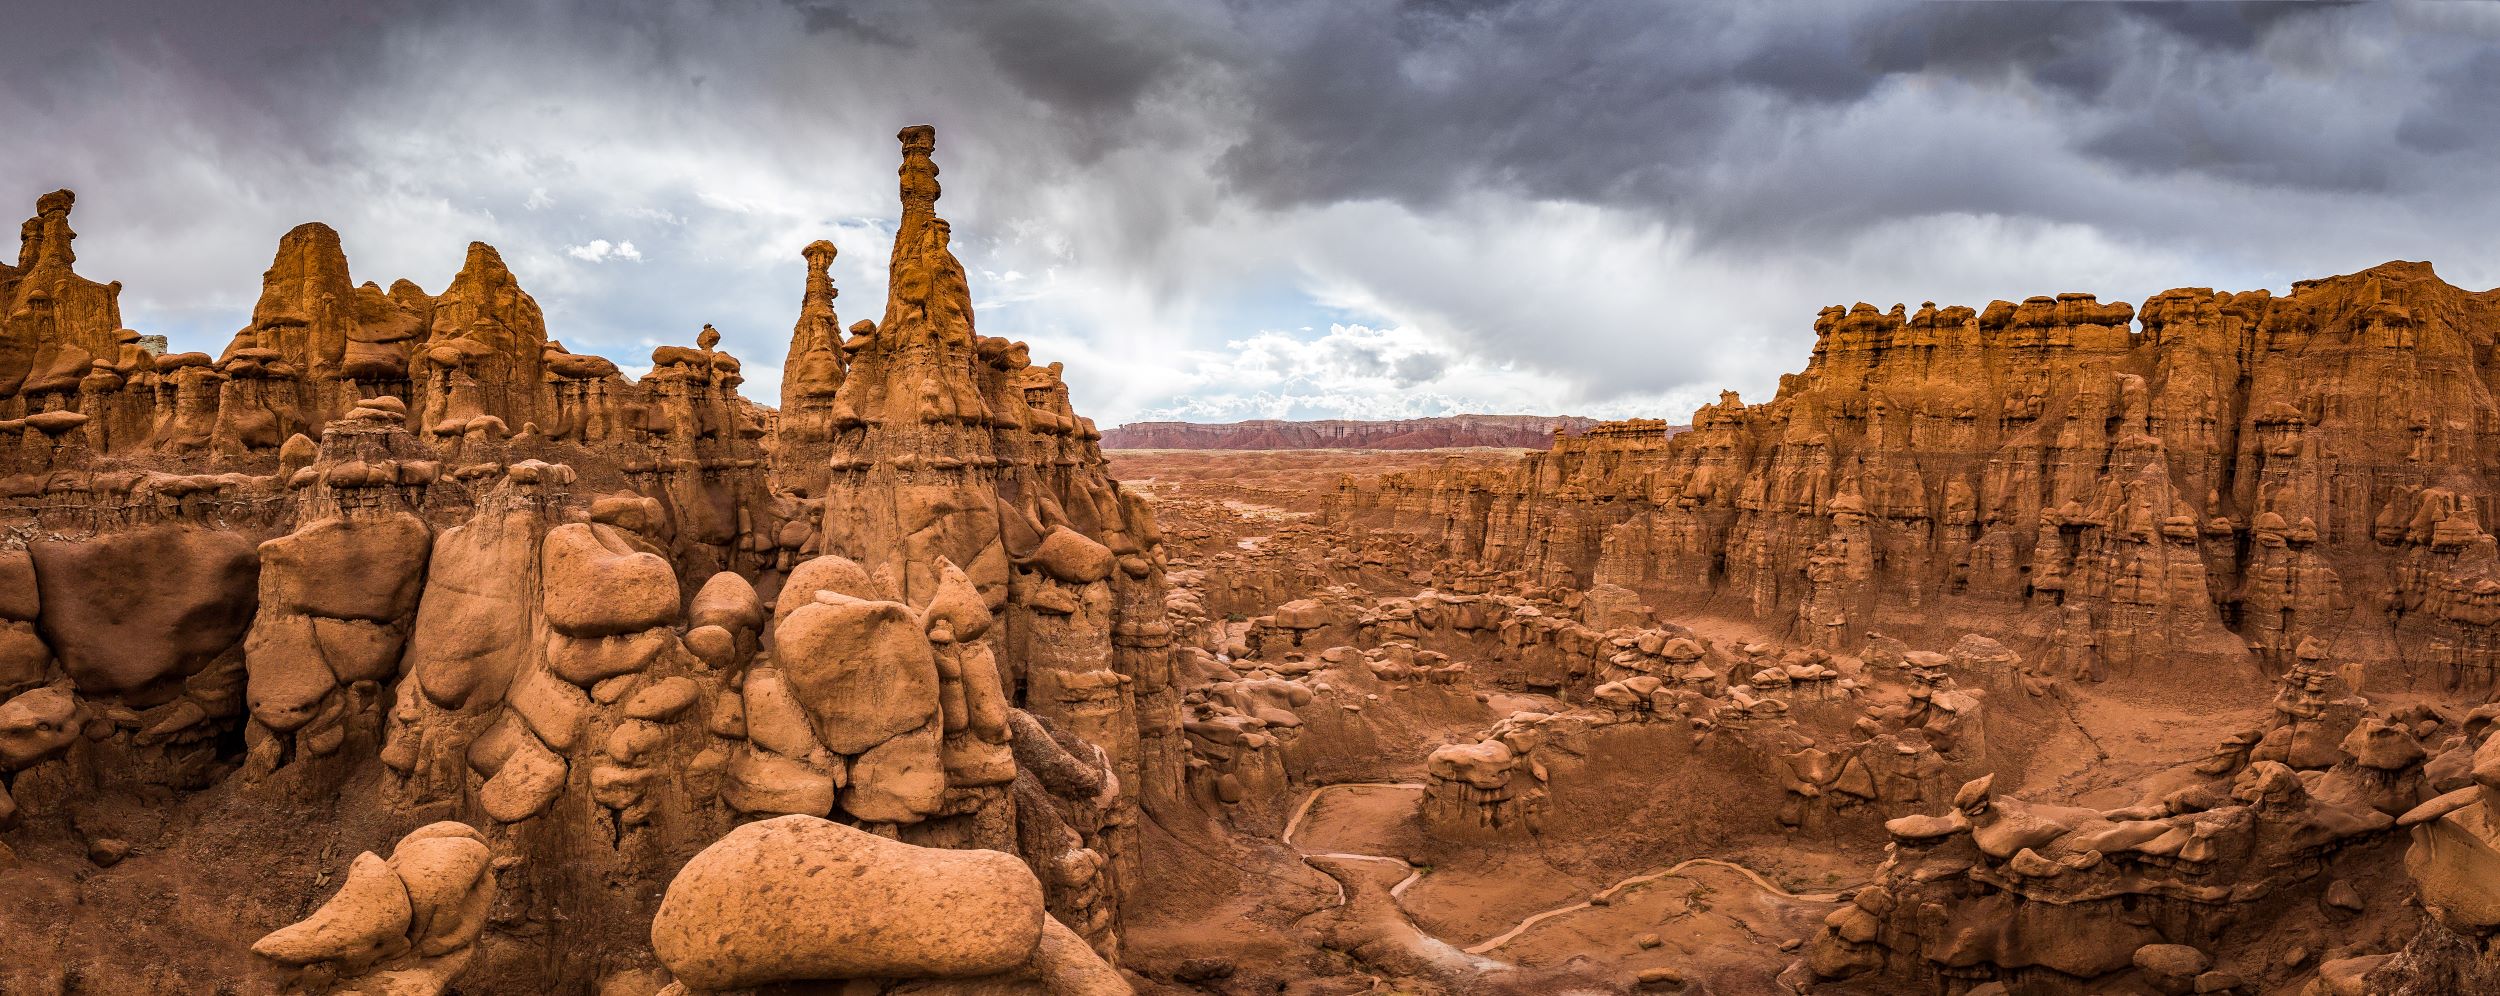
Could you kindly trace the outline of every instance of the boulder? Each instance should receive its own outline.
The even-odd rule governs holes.
[[[46,541],[30,545],[41,605],[39,630],[83,694],[132,694],[198,671],[241,639],[257,605],[258,558],[254,545],[240,534],[176,526],[157,526],[75,542]]]
[[[1064,583],[1083,585],[1101,581],[1109,576],[1115,557],[1110,549],[1078,532],[1054,525],[1028,559],[1046,575]]]
[[[772,621],[777,629],[782,621],[799,608],[811,602],[818,591],[833,591],[858,599],[874,601],[883,598],[879,588],[860,564],[839,556],[825,555],[802,562],[792,569],[776,598]]]
[[[1029,962],[1041,945],[1045,916],[1040,883],[1022,861],[995,851],[930,849],[906,845],[815,817],[785,816],[738,827],[694,857],[671,881],[651,927],[652,950],[680,983],[699,989],[728,989],[784,982],[855,979],[962,978],[1009,972]]]
[[[429,527],[414,515],[402,512],[380,517],[327,518],[263,543],[257,548],[261,564],[259,600],[264,611],[278,610],[339,619],[360,619],[383,622],[401,619],[414,609],[432,544]]]
[[[304,920],[262,937],[252,948],[255,953],[286,965],[304,965],[319,961],[336,961],[354,971],[405,950],[413,913],[409,893],[387,862],[371,852],[363,852],[355,858],[339,891]]]
[[[934,657],[914,613],[902,603],[862,600],[828,592],[791,612],[776,630],[775,659],[813,719],[822,742],[837,754],[856,755],[893,737],[920,727],[938,713],[938,675]]]
[[[717,626],[734,633],[760,627],[764,618],[763,608],[753,585],[736,572],[722,571],[710,578],[697,592],[690,606],[688,620],[692,626]]]
[[[582,637],[610,636],[664,625],[676,619],[679,595],[674,572],[665,558],[637,549],[615,528],[596,524],[572,523],[555,527],[546,535],[542,555],[545,608],[548,622],[567,635]]]
[[[531,648],[529,613],[515,609],[527,603],[528,559],[536,555],[542,519],[533,512],[484,513],[437,536],[408,649],[413,673],[426,698],[442,708],[460,709],[474,697],[499,701]]]
[[[942,739],[937,723],[932,722],[919,729],[890,739],[859,756],[850,767],[850,784],[840,799],[844,810],[856,819],[873,822],[912,823],[939,812],[949,783],[942,755]]]

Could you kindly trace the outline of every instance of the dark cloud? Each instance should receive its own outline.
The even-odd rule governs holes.
[[[2488,148],[2500,142],[2500,104],[2500,49],[2486,48],[2460,63],[2440,67],[2428,77],[2433,94],[2404,111],[2396,130],[2396,138],[2409,149],[2436,155]]]
[[[2120,299],[2179,284],[2283,283],[2396,258],[2435,258],[2454,279],[2500,281],[2488,248],[2500,175],[2500,13],[2492,6],[2269,3],[1665,3],[1652,0],[857,0],[321,2],[91,0],[0,9],[0,167],[16,203],[54,185],[78,186],[82,257],[99,278],[125,280],[129,314],[205,349],[241,322],[276,234],[315,217],[342,228],[358,279],[409,276],[439,290],[472,237],[498,243],[569,343],[631,360],[714,321],[766,385],[795,305],[799,244],[836,235],[846,312],[876,312],[896,126],[934,121],[959,250],[978,271],[984,331],[1032,338],[1038,354],[1070,360],[1081,404],[1111,420],[1145,408],[1210,412],[1171,400],[1290,356],[1310,370],[1239,403],[1376,412],[1347,391],[1394,390],[1440,411],[1492,405],[1627,413],[1709,399],[1721,385],[1759,394],[1801,361],[1813,307],[1834,301],[1978,298],[2083,289]]]

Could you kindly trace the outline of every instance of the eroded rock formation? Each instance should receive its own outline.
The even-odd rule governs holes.
[[[1670,436],[1659,423],[1605,424],[1501,473],[1407,476],[1337,504],[1336,522],[1423,533],[1443,556],[1582,586],[1609,582],[1663,601],[1724,607],[1823,647],[1848,647],[1872,630],[1944,636],[1964,618],[2006,617],[1996,636],[2050,647],[2054,671],[2095,679],[2140,671],[2239,672],[2248,649],[2269,672],[2285,670],[2303,639],[2322,638],[2374,688],[2490,686],[2493,619],[2476,605],[2485,597],[2495,406],[2487,387],[2500,295],[2462,291],[2439,280],[2427,264],[2394,262],[2351,275],[2296,283],[2289,297],[2188,288],[2160,293],[2138,308],[2071,294],[1971,307],[1825,308],[1812,361],[1767,403],[1746,405],[1731,394],[1695,413],[1689,432]]]
[[[116,288],[75,274],[67,192],[43,196],[0,285],[0,911],[0,990],[152,992],[920,993],[1801,991],[2446,993],[2491,990],[2500,915],[2491,665],[2500,551],[2487,523],[2499,302],[2398,263],[2272,295],[2170,291],[2135,309],[2076,294],[1984,308],[1828,309],[1814,359],[1766,405],[1724,397],[1692,420],[1602,423],[1535,454],[1335,454],[1404,470],[1300,488],[1313,454],[1220,454],[1260,469],[1117,483],[1059,368],[980,330],[940,202],[933,130],[904,129],[889,295],[879,320],[840,325],[828,241],[810,244],[778,412],[748,403],[717,329],[656,350],[643,378],[561,346],[515,272],[481,244],[442,293],[353,282],[337,234],[316,223],[285,234],[249,324],[219,353],[160,354],[120,323]]]
[[[72,273],[66,191],[43,197],[16,266],[1,268],[0,515],[14,527],[0,558],[0,821],[25,853],[0,922],[13,937],[0,988],[50,991],[111,978],[115,991],[203,992],[245,983],[348,992],[651,992],[670,982],[706,992],[809,979],[992,976],[993,991],[1128,992],[1117,970],[1123,898],[1135,887],[1140,806],[1179,789],[1181,763],[1160,537],[1148,512],[1107,476],[1092,425],[1073,412],[1057,367],[1032,365],[1023,344],[981,336],[936,203],[933,131],[903,131],[902,201],[886,319],[843,338],[833,308],[830,242],[813,243],[778,416],[738,397],[740,365],[708,326],[687,346],[661,346],[641,379],[550,339],[544,315],[494,248],[478,243],[443,293],[352,283],[336,232],[314,223],[285,234],[249,325],[219,354],[155,355],[118,322],[116,291]],[[80,946],[109,930],[45,903],[95,886],[34,855],[77,841],[114,887],[166,867],[234,892],[236,922],[277,927],[240,963],[230,948],[170,953],[143,971]],[[755,875],[707,868],[812,855],[871,877],[837,883],[851,912],[919,896],[941,920],[980,902],[1026,922],[1006,933],[959,921],[981,950],[886,958],[843,940],[825,963],[747,930],[768,926],[831,937],[844,928]],[[234,848],[234,862],[366,850],[318,910],[300,881],[242,880],[199,839],[164,827],[212,812],[271,841]],[[83,935],[35,930],[58,914]],[[336,825],[292,838],[327,810]]]

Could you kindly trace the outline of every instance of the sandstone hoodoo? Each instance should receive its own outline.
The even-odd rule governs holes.
[[[2171,290],[2133,307],[2074,293],[1977,307],[1827,308],[1811,355],[1766,403],[1725,395],[1689,420],[1435,420],[1386,424],[1135,425],[1107,441],[1025,343],[984,335],[941,201],[935,129],[904,128],[884,309],[844,327],[830,241],[809,242],[776,410],[742,397],[743,367],[709,325],[653,352],[645,375],[569,349],[497,249],[472,243],[442,292],[353,280],[339,233],[314,223],[284,233],[249,321],[221,351],[164,353],[121,322],[119,288],[75,273],[70,193],[43,194],[0,281],[0,993],[755,994],[1942,993],[2500,993],[2499,542],[2493,538],[2500,292],[2465,292],[2410,262],[2253,293]]]

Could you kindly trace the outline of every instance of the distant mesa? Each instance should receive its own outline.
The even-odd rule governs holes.
[[[1104,432],[1104,449],[1264,450],[1277,449],[1349,449],[1404,450],[1469,447],[1550,449],[1556,435],[1577,436],[1598,425],[1598,420],[1576,416],[1466,415],[1398,420],[1255,420],[1218,424],[1167,421],[1128,423]]]

